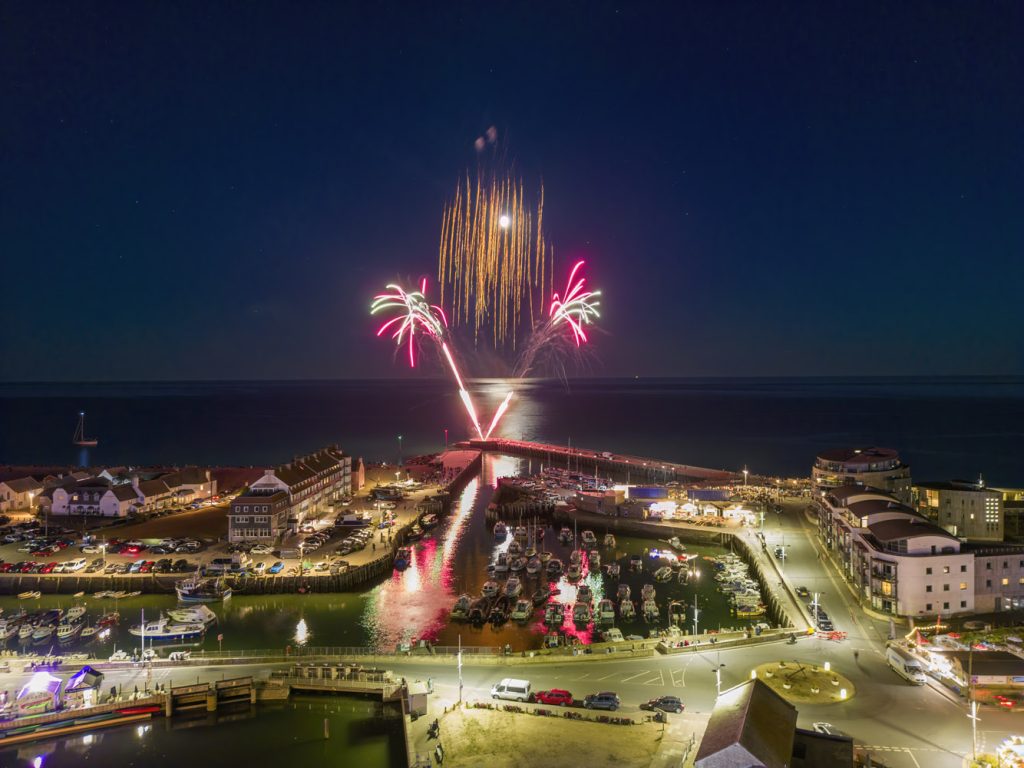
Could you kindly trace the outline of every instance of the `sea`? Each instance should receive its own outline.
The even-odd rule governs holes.
[[[590,378],[562,380],[522,380],[484,379],[468,382],[484,429],[507,392],[513,391],[511,405],[494,432],[503,436],[620,452],[695,465],[786,477],[807,476],[817,452],[832,447],[878,445],[898,449],[917,480],[984,479],[989,485],[1024,485],[1024,377],[904,377],[896,378]],[[177,465],[270,466],[332,442],[368,462],[395,462],[470,436],[473,429],[454,386],[446,379],[379,380],[0,384],[0,465]],[[80,412],[85,412],[85,434],[100,441],[94,449],[76,449],[71,440]]]

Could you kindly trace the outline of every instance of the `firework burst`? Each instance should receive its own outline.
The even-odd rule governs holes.
[[[400,348],[405,342],[408,348],[410,368],[416,366],[416,336],[418,332],[438,343],[442,342],[447,326],[447,318],[442,308],[438,305],[430,304],[426,298],[426,280],[423,279],[420,291],[407,291],[397,284],[391,284],[387,286],[388,293],[378,294],[371,303],[371,316],[383,312],[398,311],[397,315],[381,325],[376,334],[379,338],[391,329],[391,336]]]

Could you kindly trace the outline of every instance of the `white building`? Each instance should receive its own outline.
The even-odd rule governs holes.
[[[43,484],[31,477],[22,478],[0,481],[0,511],[6,512],[20,510],[28,511],[35,506],[34,501],[44,489]]]
[[[886,491],[905,503],[911,503],[911,479],[909,466],[904,464],[896,450],[872,446],[868,447],[838,449],[825,451],[819,454],[812,469],[812,496],[819,497],[821,492],[848,485],[857,484]]]
[[[92,478],[81,482],[71,488],[61,487],[53,489],[53,500],[50,513],[54,515],[84,516],[125,517],[136,508],[139,502],[138,493],[129,485],[111,486],[105,478]]]
[[[915,483],[913,488],[916,507],[924,514],[934,520],[942,527],[957,536],[972,541],[990,541],[1001,542],[1004,538],[1004,522],[1003,493],[986,487],[980,478],[978,482],[956,481]]]

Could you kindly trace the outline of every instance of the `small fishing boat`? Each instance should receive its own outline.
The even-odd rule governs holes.
[[[531,545],[526,548],[524,555],[529,559],[537,557],[537,550],[535,546]]]
[[[539,557],[542,563],[546,563],[550,561],[553,555],[550,551],[545,551],[539,552]]]
[[[510,561],[509,568],[511,572],[516,573],[523,571],[527,565],[527,558],[520,556],[514,558]]]
[[[616,539],[613,533],[606,533],[604,537],[603,543],[605,547],[612,548],[616,547]]]
[[[592,530],[584,530],[581,535],[581,542],[585,547],[589,548],[597,545],[597,539]]]
[[[498,600],[493,606],[488,617],[488,622],[494,625],[504,624],[509,619],[507,608],[504,601]]]
[[[100,627],[88,626],[83,628],[80,636],[82,641],[86,642],[90,641],[96,637],[100,631]]]
[[[495,523],[493,530],[494,537],[496,540],[503,541],[507,537],[508,531],[507,527],[503,521],[499,521]]]
[[[514,535],[515,540],[521,542],[525,542],[528,537],[528,533],[526,527],[520,525],[515,528]]]
[[[686,607],[678,601],[671,601],[669,605],[669,619],[674,624],[681,624],[685,623],[686,617]]]
[[[685,551],[686,549],[685,545],[681,542],[677,535],[667,540],[662,540],[666,543],[671,547],[678,552]]]
[[[539,606],[547,602],[552,593],[546,589],[542,588],[536,591],[532,596],[532,601],[535,606]]]
[[[417,541],[423,538],[424,534],[423,528],[417,524],[413,524],[405,536],[407,541]]]
[[[78,605],[68,609],[64,617],[65,622],[76,622],[82,620],[86,612],[86,607]]]
[[[487,601],[483,598],[479,598],[472,603],[469,610],[468,618],[470,622],[478,624],[484,623],[486,619],[487,605]]]
[[[433,513],[426,513],[420,520],[420,525],[425,529],[430,529],[437,525],[438,521],[437,515]]]
[[[588,584],[582,584],[577,591],[577,601],[592,604],[593,600],[593,592],[591,588]]]
[[[570,582],[578,581],[582,576],[581,566],[577,563],[572,563],[568,568],[566,572],[566,577]]]
[[[526,567],[526,572],[531,575],[534,575],[540,572],[542,568],[542,564],[540,559],[536,557],[533,557],[528,560]]]
[[[506,573],[509,569],[509,561],[508,556],[504,553],[499,553],[493,569],[495,573]]]
[[[84,591],[80,591],[75,593],[71,596],[74,598],[81,598],[85,596],[85,592]]]
[[[580,550],[576,549],[571,552],[570,557],[570,563],[578,565],[582,562],[582,555]]]
[[[592,618],[592,612],[591,605],[586,602],[578,602],[574,605],[573,612],[573,622],[579,624],[585,624],[590,622]]]
[[[198,605],[181,607],[167,610],[167,615],[172,621],[180,623],[201,623],[205,625],[211,624],[217,621],[217,616],[208,606],[202,604]]]
[[[619,607],[620,617],[623,621],[630,621],[635,619],[636,612],[634,603],[626,598],[620,601]]]
[[[533,607],[530,601],[523,599],[518,599],[510,615],[511,619],[515,621],[525,621],[529,619],[533,611]]]
[[[522,593],[522,585],[519,579],[515,577],[510,577],[506,583],[504,589],[504,594],[506,598],[515,599]]]
[[[616,579],[620,577],[621,567],[617,562],[613,562],[605,566],[606,572],[610,578]]]
[[[493,598],[497,596],[499,592],[499,586],[497,582],[489,579],[481,588],[481,593],[483,597],[489,598]]]
[[[509,545],[507,551],[509,557],[513,557],[517,556],[522,555],[523,551],[522,545],[517,541],[513,540]]]
[[[589,569],[594,572],[599,571],[601,564],[601,560],[599,550],[593,549],[588,554]]]
[[[413,554],[411,547],[400,547],[396,553],[394,563],[394,569],[401,571],[407,569],[412,562]]]
[[[614,603],[609,599],[605,598],[599,602],[597,611],[599,620],[606,624],[615,622],[615,610]]]
[[[631,587],[627,584],[620,584],[617,590],[616,597],[620,600],[626,600],[630,599],[631,595]]]
[[[690,573],[689,569],[681,569],[677,574],[677,579],[678,583],[683,585],[688,584]]]
[[[562,527],[559,533],[559,541],[564,544],[570,544],[574,539],[573,533],[571,529],[567,527]]]
[[[57,640],[61,643],[69,643],[75,640],[83,630],[83,624],[79,622],[74,622],[70,623],[63,623],[57,627]]]
[[[672,569],[668,566],[664,566],[655,570],[654,577],[657,582],[666,582],[672,579],[673,573]]]
[[[565,609],[563,604],[555,602],[549,604],[545,612],[544,623],[553,626],[561,625],[564,620],[564,613]]]
[[[469,612],[473,602],[472,596],[468,594],[462,594],[457,600],[451,612],[452,619],[457,620],[464,620],[468,618]]]
[[[650,600],[656,598],[656,591],[654,586],[650,584],[644,584],[641,590],[641,598],[644,600]]]
[[[130,634],[149,640],[157,641],[178,640],[187,640],[201,637],[206,632],[206,627],[199,623],[190,623],[186,624],[173,622],[165,616],[156,620],[148,622],[144,625],[136,625],[129,628]]]
[[[55,631],[55,627],[51,625],[41,625],[34,629],[31,635],[31,639],[34,644],[41,644],[51,639]]]
[[[27,592],[18,593],[17,597],[22,600],[29,599],[37,599],[41,597],[41,591],[27,591]]]
[[[631,570],[636,571],[643,571],[643,558],[639,555],[631,555],[629,562],[629,566]]]
[[[563,565],[561,560],[557,558],[552,558],[547,562],[546,569],[548,576],[555,577],[560,576],[563,569]]]
[[[112,596],[112,592],[108,590],[98,591],[98,592],[94,593],[93,597],[97,599],[102,599],[107,598]]]
[[[109,627],[117,625],[120,620],[120,614],[117,612],[107,612],[97,621],[97,626],[101,628]]]
[[[659,609],[654,599],[648,599],[643,601],[642,608],[642,612],[644,620],[650,623],[656,622],[659,617]]]

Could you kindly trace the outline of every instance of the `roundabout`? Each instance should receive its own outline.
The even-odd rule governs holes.
[[[753,669],[753,674],[789,702],[796,704],[832,704],[850,700],[856,694],[856,688],[850,679],[830,668],[828,662],[824,666],[796,661],[781,661],[762,664]]]

